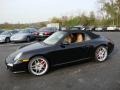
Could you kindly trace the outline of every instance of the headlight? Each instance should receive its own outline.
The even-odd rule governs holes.
[[[20,58],[22,54],[23,53],[19,53],[14,59],[14,61],[18,60]]]

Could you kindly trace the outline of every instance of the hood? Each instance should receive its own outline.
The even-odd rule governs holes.
[[[33,52],[41,49],[42,52],[42,48],[43,49],[47,47],[49,47],[49,45],[47,45],[42,42],[37,42],[39,43],[35,43],[24,47],[16,51],[9,55],[6,59],[7,62],[9,62],[13,63],[14,61],[14,59],[16,56],[17,55],[20,53],[23,53],[23,55],[28,52],[28,53],[32,53]]]
[[[12,35],[0,35],[0,39],[2,37],[10,37]]]
[[[20,37],[29,35],[29,33],[18,33],[16,34],[15,34],[11,37]]]
[[[46,44],[45,44],[42,42],[36,42],[38,43],[31,44],[22,48],[17,51],[22,52],[27,52],[37,50],[42,49],[50,46]]]

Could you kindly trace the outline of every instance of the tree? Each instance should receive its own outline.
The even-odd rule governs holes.
[[[104,0],[100,0],[101,2],[101,4],[102,8],[101,6],[101,11],[105,13],[104,14],[107,20],[113,22],[111,23],[109,24],[116,25],[120,25],[120,19],[119,21],[120,15],[120,0],[106,0],[102,1]]]
[[[95,25],[96,23],[96,18],[94,12],[92,12],[94,11],[90,12],[89,23],[89,25]]]
[[[81,25],[86,25],[84,26],[89,25],[89,18],[83,13],[81,16],[81,22],[80,20]]]

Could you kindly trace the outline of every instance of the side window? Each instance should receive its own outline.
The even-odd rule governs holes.
[[[66,43],[67,43],[71,44],[72,42],[72,34],[70,34],[66,36],[63,42]]]
[[[34,33],[33,32],[32,28],[31,30],[29,30],[30,33]]]
[[[91,37],[89,35],[85,34],[85,41],[87,41],[91,40]]]
[[[85,35],[82,33],[77,33],[76,38],[76,43],[80,43],[84,41],[85,37],[84,39]]]
[[[34,29],[30,29],[29,31],[30,33],[34,33],[36,31]]]
[[[71,33],[73,34],[69,34],[69,35],[65,37],[64,42],[66,42],[70,44],[73,43],[80,43],[84,41],[84,34],[82,33]]]

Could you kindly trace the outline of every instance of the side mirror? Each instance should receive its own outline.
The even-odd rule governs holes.
[[[69,42],[65,41],[61,43],[61,47],[64,47],[70,44]]]

